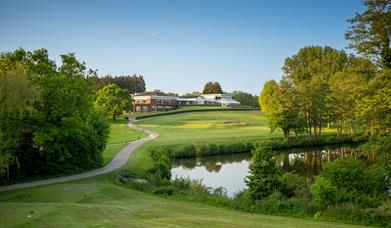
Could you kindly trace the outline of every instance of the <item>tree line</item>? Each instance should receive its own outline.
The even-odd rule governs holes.
[[[391,53],[390,42],[391,32],[390,27],[391,21],[390,6],[390,0],[368,0],[363,3],[368,7],[366,11],[349,20],[351,25],[345,36],[350,42],[349,47],[355,49],[360,56],[353,55],[330,47],[308,46],[301,49],[294,55],[285,59],[282,79],[278,82],[271,80],[265,84],[259,98],[259,102],[263,111],[267,113],[271,130],[281,129],[287,139],[291,133],[313,135],[316,139],[325,127],[337,127],[338,134],[347,133],[351,134],[358,133],[373,135],[391,132]]]
[[[58,66],[50,59],[46,50],[42,49],[30,52],[18,48],[17,51],[1,53],[0,58],[0,168],[1,183],[21,176],[48,175],[62,173],[73,173],[98,167],[102,165],[102,153],[105,147],[109,132],[109,125],[103,113],[95,109],[93,105],[95,98],[95,82],[96,72],[87,69],[84,63],[77,60],[74,54],[67,54],[61,55],[62,64]]]
[[[349,47],[355,49],[359,56],[329,47],[308,46],[301,49],[294,55],[285,59],[282,79],[278,82],[271,80],[265,83],[259,99],[262,109],[266,113],[271,130],[280,129],[289,143],[289,136],[302,134],[318,141],[325,127],[336,128],[339,135],[346,133],[354,137],[364,134],[369,140],[358,147],[357,156],[346,158],[339,158],[332,162],[327,162],[322,172],[312,182],[304,182],[300,177],[293,173],[282,174],[278,169],[270,144],[256,144],[252,153],[252,162],[250,166],[250,174],[246,180],[248,189],[238,196],[240,207],[248,208],[249,204],[258,211],[271,213],[312,216],[319,219],[341,220],[370,225],[389,226],[391,219],[391,202],[389,192],[391,185],[391,109],[391,51],[390,47],[391,31],[391,0],[365,0],[366,11],[349,20],[351,25],[345,36],[350,42]]]
[[[123,89],[127,89],[130,94],[138,93],[143,92],[146,90],[146,84],[143,76],[134,74],[135,75],[129,76],[131,75],[125,76],[116,76],[108,75],[101,77],[97,77],[95,78],[96,82],[96,86],[97,90],[101,89],[105,86],[109,84],[115,84],[119,87]]]

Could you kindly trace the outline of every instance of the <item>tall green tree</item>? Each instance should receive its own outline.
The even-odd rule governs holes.
[[[353,48],[359,53],[377,62],[381,66],[387,68],[391,68],[391,48],[390,44],[391,34],[391,0],[364,0],[364,4],[367,8],[365,12],[356,14],[352,19],[348,20],[351,24],[350,28],[345,34],[346,39],[350,41],[350,43],[348,47]]]
[[[62,63],[59,67],[48,57],[48,52],[43,49],[30,52],[19,49],[13,52],[0,54],[7,64],[1,64],[1,69],[11,69],[10,81],[0,84],[13,89],[1,89],[9,100],[10,107],[15,107],[21,104],[25,107],[20,123],[21,127],[12,129],[16,132],[20,132],[10,152],[17,160],[20,168],[19,175],[12,166],[11,178],[21,175],[28,176],[38,174],[42,175],[64,173],[72,173],[93,168],[100,167],[102,160],[102,153],[105,147],[109,131],[109,126],[105,118],[93,108],[93,99],[95,95],[94,84],[89,79],[91,71],[87,71],[84,63],[77,60],[74,54],[61,55]],[[6,116],[2,119],[2,124],[11,122],[15,120],[14,116]],[[37,99],[32,99],[31,88],[36,94]],[[19,89],[9,85],[18,85]]]
[[[332,75],[329,81],[330,89],[329,97],[328,99],[330,112],[330,121],[334,122],[337,129],[337,134],[342,134],[344,130],[348,130],[351,135],[357,131],[363,132],[365,124],[359,116],[362,111],[361,107],[363,98],[368,94],[367,84],[374,77],[376,70],[375,65],[366,59],[350,56],[348,66],[344,70]]]
[[[234,91],[232,96],[234,100],[239,101],[241,105],[246,106],[254,107],[255,108],[259,107],[258,98],[258,96],[255,96],[251,94],[245,92],[239,91]]]
[[[297,107],[300,111],[301,115],[306,119],[307,130],[310,135],[314,134],[317,138],[321,133],[323,128],[330,120],[330,116],[331,116],[328,99],[330,91],[329,81],[332,76],[338,72],[342,71],[346,68],[348,61],[348,57],[345,52],[336,50],[329,47],[309,46],[300,49],[298,53],[286,59],[283,67],[284,75],[282,81],[285,81],[291,85],[297,98],[300,102]]]
[[[19,141],[21,141],[23,133],[27,127],[23,120],[33,112],[32,103],[38,99],[38,94],[29,77],[24,65],[19,63],[15,63],[11,61],[12,54],[8,53],[0,54],[0,177],[4,176],[4,177],[9,178],[10,166],[20,164],[14,153]]]
[[[277,83],[273,80],[269,80],[271,81],[266,82],[262,91],[259,97],[259,101],[262,111],[265,112],[268,119],[268,123],[270,128],[272,132],[278,128],[282,130],[285,138],[289,138],[290,133],[292,130],[297,134],[303,132],[305,127],[304,119],[300,115],[298,105],[297,97],[293,89],[287,81],[280,81],[280,83]]]
[[[373,135],[381,133],[385,133],[390,134],[391,132],[391,69],[384,69],[384,70],[376,74],[375,77],[368,82],[365,87],[367,94],[363,98],[359,104],[357,108],[361,111],[358,113],[362,120],[363,125],[366,127],[367,131]]]
[[[223,91],[219,83],[217,82],[209,82],[205,84],[203,92],[205,94],[219,94],[223,93]]]
[[[121,88],[122,89],[127,89],[129,93],[133,94],[134,93],[144,92],[146,88],[144,77],[141,75],[115,76],[107,75],[103,77],[95,77],[96,84],[97,90],[101,89],[105,86],[111,83],[115,84]]]
[[[129,112],[132,108],[131,97],[127,89],[122,89],[115,84],[109,84],[98,91],[97,97],[95,101],[95,106],[97,109],[105,112],[109,118],[115,121],[117,117],[121,115],[125,112]]]
[[[277,164],[273,156],[272,150],[270,145],[266,144],[257,144],[252,152],[252,161],[249,168],[250,170],[250,175],[246,178],[246,183],[249,189],[248,190],[250,195],[252,199],[257,200],[264,198],[270,195],[274,192],[278,190],[280,186],[279,176]]]

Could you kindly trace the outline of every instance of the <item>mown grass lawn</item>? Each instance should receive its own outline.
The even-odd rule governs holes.
[[[214,110],[225,109],[227,108],[222,106],[204,105],[188,105],[184,106],[181,106],[174,110],[166,112],[166,113],[170,113],[174,114],[178,112],[178,111],[189,110],[197,111],[198,110],[203,109],[203,110],[207,109]],[[129,113],[125,115],[131,118],[133,118],[145,116],[148,116],[155,113],[151,112],[145,112],[143,113]]]
[[[232,210],[205,205],[200,203],[177,200],[148,194],[126,188],[115,180],[114,173],[93,178],[42,187],[6,192],[0,192],[0,227],[84,227],[89,226],[128,227],[355,227],[350,225],[302,219],[246,213]]]
[[[205,144],[210,143],[241,142],[252,142],[256,140],[268,139],[283,136],[280,130],[276,130],[272,134],[268,126],[265,113],[258,111],[213,111],[209,112],[205,112],[187,113],[163,116],[146,119],[137,124],[143,128],[147,129],[160,133],[159,137],[150,142],[133,152],[125,168],[135,174],[142,174],[151,167],[152,161],[147,150],[153,147],[159,147],[163,145],[168,146],[174,146],[186,144]],[[328,133],[333,133],[336,129],[324,129],[323,132]]]
[[[40,227],[44,226],[54,227],[61,226],[65,227],[96,226],[125,227],[354,227],[350,225],[317,221],[309,219],[302,219],[246,213],[224,208],[211,206],[182,199],[157,196],[133,190],[118,182],[114,173],[87,179],[35,188],[5,192],[0,192],[0,227],[27,226]],[[146,151],[148,147],[153,146],[192,143],[204,143],[221,142],[237,140],[250,140],[282,136],[279,132],[271,134],[266,125],[266,120],[263,113],[255,111],[234,112],[189,113],[149,119],[140,123],[141,126],[160,133],[160,137],[152,141],[131,155],[126,168],[138,172],[145,172],[151,163],[149,155]],[[137,139],[140,132],[127,128],[123,123],[113,125],[111,142]],[[125,145],[121,143],[107,147],[104,154],[105,162],[109,162],[115,153]]]
[[[259,111],[212,111],[214,112],[190,113],[164,116],[143,120],[138,124],[142,127],[159,133],[160,137],[153,141],[152,144],[167,145],[190,143],[213,143],[229,141],[248,140],[267,138],[282,136],[281,132],[270,133],[270,129],[267,125],[265,114]]]
[[[124,122],[119,121],[115,123],[111,123],[110,128],[110,133],[108,142],[105,149],[103,153],[103,165],[105,165],[109,163],[117,152],[125,146],[127,142],[128,142],[140,139],[145,137],[149,135],[147,133],[135,130],[136,129],[129,128],[125,122]]]
[[[125,122],[117,121],[119,122],[111,123],[110,129],[110,133],[108,143],[107,142],[108,145],[113,144],[123,143],[133,141],[142,138],[146,137],[149,134],[139,131],[129,128]]]

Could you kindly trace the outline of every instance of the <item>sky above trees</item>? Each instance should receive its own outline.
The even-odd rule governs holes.
[[[38,1],[0,0],[0,51],[12,51],[19,47],[32,50],[44,47],[50,52],[50,57],[58,62],[60,53],[74,52],[78,58],[86,61],[88,67],[98,70],[99,75],[111,74],[116,75],[139,74],[144,75],[148,90],[156,89],[181,93],[197,90],[201,91],[206,81],[218,81],[225,91],[241,90],[258,95],[265,81],[272,79],[280,80],[282,73],[282,68],[285,58],[294,54],[301,48],[308,45],[328,45],[338,49],[344,49],[348,42],[343,37],[349,25],[346,20],[353,17],[355,12],[362,12],[365,8],[359,0],[305,1],[138,1]]]

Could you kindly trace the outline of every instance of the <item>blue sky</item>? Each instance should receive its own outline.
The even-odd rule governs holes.
[[[82,1],[0,0],[0,51],[11,51],[19,47],[29,50],[45,48],[49,51],[50,57],[59,63],[59,54],[74,52],[79,59],[85,61],[88,67],[98,70],[99,75],[111,74],[118,75],[139,74],[144,75],[148,89],[158,89],[180,93],[202,90],[204,84],[208,81],[219,81],[225,91],[241,90],[258,95],[267,80],[274,79],[279,80],[282,75],[281,69],[285,58],[295,54],[300,48],[310,45],[328,45],[338,49],[344,49],[347,43],[344,38],[344,33],[348,27],[346,20],[354,16],[354,12],[362,12],[364,8],[360,0],[309,0],[231,1],[209,0],[183,1],[122,1],[112,0]]]

